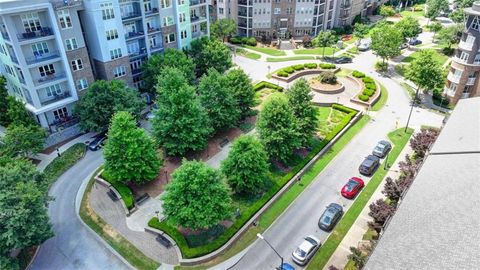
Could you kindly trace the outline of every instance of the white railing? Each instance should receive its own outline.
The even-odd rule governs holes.
[[[458,46],[459,46],[460,49],[468,50],[471,51],[473,47],[473,43],[468,43],[464,41],[460,41]]]
[[[468,78],[466,84],[467,85],[474,85],[475,83],[476,78],[475,77],[473,78]]]
[[[455,95],[455,91],[445,86],[444,88],[444,92],[447,96],[452,97]]]
[[[448,80],[450,81],[458,84],[460,80],[461,76],[461,72],[460,75],[455,75],[454,73],[450,72],[449,73],[447,77]]]

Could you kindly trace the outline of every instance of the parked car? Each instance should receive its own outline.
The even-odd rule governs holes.
[[[335,59],[333,62],[337,64],[352,63],[352,58],[344,56],[345,57],[340,57]]]
[[[402,43],[400,46],[400,50],[402,50],[408,48],[408,43]]]
[[[326,208],[319,220],[318,223],[319,228],[325,231],[330,231],[334,228],[337,223],[341,218],[343,214],[343,209],[341,205],[334,203],[330,203]]]
[[[305,237],[303,242],[298,246],[292,254],[292,258],[294,262],[300,265],[304,265],[308,263],[308,262],[313,256],[314,255],[321,245],[320,240],[315,237],[311,235],[306,237]]]
[[[342,196],[348,199],[352,199],[355,198],[358,193],[363,189],[364,185],[364,181],[361,179],[357,177],[353,177],[349,179],[349,181],[342,187],[341,192]]]
[[[366,51],[370,49],[371,39],[362,39],[357,46],[358,50],[361,51]]]
[[[291,264],[287,263],[283,263],[281,267],[282,268],[278,267],[277,266],[276,270],[295,270],[295,269]]]
[[[391,150],[392,146],[390,142],[385,140],[382,140],[378,142],[374,149],[373,148],[372,154],[380,158],[381,158],[385,157],[390,150]]]
[[[89,143],[88,148],[93,151],[96,151],[103,147],[104,144],[106,139],[107,139],[107,133],[106,131],[96,135],[94,140]]]
[[[378,167],[380,163],[379,160],[379,158],[373,155],[368,155],[370,156],[367,156],[359,167],[359,171],[361,174],[369,176],[373,174]]]
[[[422,44],[422,41],[415,38],[411,38],[408,42],[409,45],[413,46],[417,45]]]

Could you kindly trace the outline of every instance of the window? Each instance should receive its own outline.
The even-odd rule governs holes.
[[[83,79],[77,80],[76,85],[78,90],[83,90],[87,88],[88,88],[88,82],[86,78],[81,78]]]
[[[73,71],[75,71],[83,69],[83,64],[81,59],[78,59],[71,61],[71,63]]]
[[[166,36],[165,37],[165,43],[171,43],[175,42],[175,35],[176,34],[172,33]]]
[[[110,30],[106,31],[106,34],[107,40],[111,40],[119,38],[118,37],[118,31],[115,29]]]
[[[113,4],[111,3],[104,3],[100,5],[100,6],[102,10],[102,16],[103,20],[107,20],[112,19],[115,17],[114,14]]]
[[[179,16],[179,22],[181,23],[186,21],[186,18],[185,13],[180,13]]]
[[[12,69],[9,65],[4,65],[4,67],[7,73],[13,76],[15,76],[14,73],[13,67]]]
[[[472,23],[470,24],[470,28],[474,29],[478,31],[480,31],[480,25],[479,20],[477,16],[476,15],[473,19]]]
[[[224,14],[224,8],[219,8],[219,14]]]
[[[60,95],[62,92],[61,88],[59,84],[56,84],[45,88],[45,91],[48,97],[57,96],[55,95]]]
[[[181,32],[181,39],[183,39],[187,38],[187,32],[188,31],[184,30],[182,31]]]
[[[114,69],[114,73],[113,73],[115,78],[121,77],[125,75],[126,75],[126,70],[125,66],[119,66]]]
[[[185,4],[185,0],[178,0],[178,5],[181,5]]]
[[[281,13],[281,9],[279,8],[275,8],[274,10],[274,14],[280,14]]]
[[[111,60],[112,60],[122,57],[122,55],[121,48],[118,48],[110,51]]]
[[[169,16],[165,17],[163,19],[163,25],[164,27],[168,26],[173,25],[174,22],[173,17]]]
[[[478,55],[477,53],[474,60],[474,64],[480,64],[480,53]]]
[[[286,14],[292,14],[293,13],[293,9],[289,7],[289,8],[286,9]]]
[[[40,56],[44,54],[49,52],[48,46],[46,42],[40,42],[42,43],[38,43],[31,45],[32,51],[34,56]]]
[[[172,5],[171,4],[170,0],[161,0],[161,8],[168,8]]]
[[[59,18],[61,28],[64,29],[71,28],[72,26],[71,18],[70,17],[69,11],[68,9],[58,10],[57,14]]]
[[[39,21],[38,13],[29,13],[21,15],[21,19],[24,27],[25,32],[32,32],[41,30],[42,26],[41,28],[40,19]]]
[[[56,121],[57,120],[63,120],[68,117],[68,112],[66,108],[67,107],[65,107],[58,109],[53,111],[53,113]]]
[[[71,38],[66,40],[66,47],[67,51],[73,50],[78,48],[78,47],[77,43],[76,38]]]
[[[460,56],[460,60],[464,61],[464,62],[468,61],[469,55],[469,54],[462,51],[461,55]]]
[[[39,71],[41,76],[44,77],[46,76],[55,74],[55,70],[53,64],[49,64],[44,66],[39,67]]]

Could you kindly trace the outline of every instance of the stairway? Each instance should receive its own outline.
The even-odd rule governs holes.
[[[282,41],[281,40],[279,49],[282,50],[291,50],[295,49],[294,45],[289,41]]]

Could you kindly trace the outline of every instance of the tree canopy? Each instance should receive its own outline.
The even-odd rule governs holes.
[[[358,38],[361,39],[365,37],[368,33],[370,29],[371,28],[367,25],[362,23],[355,23],[354,27],[353,25],[354,30],[353,35]]]
[[[393,7],[392,6],[382,5],[381,5],[379,9],[379,14],[384,17],[389,17],[395,15],[395,11]]]
[[[314,134],[317,126],[316,110],[312,102],[312,96],[310,93],[310,88],[309,84],[305,79],[301,78],[294,83],[287,93],[289,107],[291,108],[295,117],[297,121],[298,132],[300,140],[301,146],[307,146],[307,145]]]
[[[401,31],[394,26],[388,25],[382,25],[381,27],[377,27],[373,32],[372,37],[371,49],[374,51],[377,56],[381,57],[384,64],[386,60],[394,57],[400,55],[401,52],[400,47],[403,41],[403,37]]]
[[[229,218],[232,214],[231,200],[228,187],[222,181],[220,173],[201,162],[184,160],[182,165],[172,173],[172,181],[167,185],[165,193],[162,197],[163,205],[163,212],[168,222],[174,225],[194,230],[208,228],[218,224],[221,221]]]
[[[417,19],[410,16],[407,16],[398,22],[398,23],[394,26],[400,30],[402,35],[404,39],[411,38],[418,36],[422,31],[422,30],[419,23]]]
[[[268,181],[268,169],[269,167],[267,154],[261,142],[255,137],[251,135],[243,135],[234,141],[228,156],[221,164],[221,169],[228,182],[229,186],[233,189],[235,193],[248,195],[261,193],[265,189]]]
[[[8,92],[6,86],[6,82],[5,77],[1,76],[0,77],[0,125],[7,126],[10,122],[9,118],[7,114],[8,108]]]
[[[433,56],[434,52],[430,50],[423,50],[419,52],[419,56],[412,61],[409,67],[406,72],[406,78],[410,80],[416,84],[420,89],[428,90],[432,90],[443,85],[444,84],[443,75],[443,71],[440,63]]]
[[[8,106],[7,111],[8,125],[12,124],[29,126],[32,125],[37,125],[33,118],[27,110],[23,102],[19,101],[12,96],[8,96],[7,99]]]
[[[140,117],[140,113],[144,106],[144,104],[137,91],[131,88],[127,87],[123,81],[117,80],[108,81],[100,80],[90,85],[88,89],[77,103],[74,112],[80,119],[80,126],[83,131],[103,131],[108,128],[110,122],[113,115],[119,111],[126,111],[131,113],[137,121]]]
[[[252,85],[251,81],[247,74],[243,70],[238,68],[229,71],[226,75],[227,85],[230,89],[233,95],[236,100],[238,108],[240,111],[240,118],[244,118],[250,115],[251,109],[254,105],[254,100],[255,92]]]
[[[3,144],[4,153],[12,157],[27,157],[31,155],[37,154],[43,150],[46,136],[47,135],[44,129],[37,125],[30,125],[26,126],[22,124],[12,123],[14,124],[9,125],[5,134],[4,138],[0,138],[4,145]]]
[[[223,18],[218,20],[211,24],[210,29],[211,32],[213,36],[219,38],[224,42],[226,38],[235,34],[237,30],[237,26],[235,21],[232,19],[227,18]]]
[[[450,49],[454,43],[455,44],[459,39],[459,33],[461,32],[462,26],[460,25],[451,25],[453,26],[446,27],[441,29],[438,33],[438,38],[439,42],[445,45]]]
[[[449,8],[449,4],[448,0],[428,0],[426,1],[427,9],[425,16],[430,19],[433,20],[441,14],[441,12],[447,12]]]
[[[156,153],[153,141],[145,132],[145,130],[136,126],[136,121],[129,112],[120,111],[113,116],[110,128],[108,132],[108,138],[103,153],[105,160],[105,170],[114,180],[126,183],[127,182],[141,183],[155,179],[158,173],[161,162]]]
[[[227,46],[217,39],[211,39],[207,37],[202,37],[202,38],[191,41],[190,48],[187,53],[192,57],[196,67],[196,73],[198,77],[199,77],[206,73],[210,68],[214,68],[221,73],[223,73],[230,68],[233,64],[230,50]]]
[[[193,87],[189,85],[182,72],[175,68],[166,68],[160,76],[157,86],[157,99],[156,103],[158,108],[154,113],[154,118],[152,122],[154,136],[158,144],[163,147],[168,155],[178,155],[182,156],[188,151],[192,150],[194,151],[203,149],[207,146],[208,138],[212,130],[205,111],[202,107]]]
[[[333,46],[336,42],[337,42],[338,38],[334,31],[330,30],[326,30],[328,31],[323,31],[318,34],[312,41],[313,44],[318,47],[323,47],[322,55],[325,57],[325,47]]]

